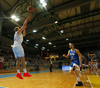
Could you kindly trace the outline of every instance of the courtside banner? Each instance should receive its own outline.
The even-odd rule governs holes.
[[[62,71],[69,71],[71,66],[62,66]]]

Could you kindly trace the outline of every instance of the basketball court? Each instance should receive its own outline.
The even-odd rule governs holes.
[[[100,77],[95,75],[88,75],[87,71],[86,73],[81,75],[81,78],[84,86],[80,87],[76,87],[75,84],[77,83],[76,78],[75,76],[70,74],[67,70],[67,72],[64,72],[60,69],[56,69],[54,70],[52,71],[54,72],[49,72],[49,70],[42,71],[30,72],[31,75],[32,73],[32,77],[26,78],[24,76],[24,80],[23,78],[22,80],[17,78],[18,77],[15,77],[16,74],[15,73],[3,74],[0,75],[0,88],[23,88],[21,87],[26,88],[99,88],[100,86]]]
[[[0,88],[100,88],[100,0],[0,0]],[[79,49],[80,53],[76,54],[78,55],[82,54],[86,59],[84,66],[86,65],[86,67],[85,72],[82,71],[81,75],[76,77],[75,75],[69,73],[70,58],[67,59],[65,58],[69,49],[69,45],[71,45],[75,47],[71,53],[70,55],[73,55],[71,60],[75,61],[77,59],[73,57],[76,53],[76,49]],[[17,59],[21,57],[19,61],[18,62],[21,61],[23,56],[24,56],[24,51],[25,53],[25,62],[26,68],[23,64],[23,69],[19,70],[19,68],[17,68],[17,72],[16,69],[16,64],[16,60],[14,56],[15,52],[17,52],[16,55]],[[14,46],[14,42],[19,41],[21,38],[23,42],[18,42],[18,46],[22,43],[22,45],[21,50],[17,50],[12,51],[12,48],[17,46],[16,45]],[[27,71],[33,76],[29,77],[23,77],[23,71],[24,69],[24,73],[27,73]],[[19,79],[16,77],[16,73],[20,74],[21,70],[21,74],[24,79]],[[23,34],[25,34],[17,39],[14,35],[14,33],[19,36]],[[83,84],[76,86],[75,85],[77,84],[77,80]],[[17,56],[17,53],[22,54],[23,54],[22,56]],[[73,71],[76,69],[74,65],[73,66]],[[21,30],[19,34],[17,33],[20,29]],[[20,62],[18,66],[22,66]],[[77,56],[79,62],[79,55],[78,57]],[[22,49],[22,52],[18,53],[21,51]],[[78,68],[81,68],[78,66],[77,64]],[[53,71],[51,71],[52,69],[53,67]]]

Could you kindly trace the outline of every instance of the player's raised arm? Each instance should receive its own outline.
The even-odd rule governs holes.
[[[69,58],[70,54],[69,56],[69,50],[67,55],[63,54],[63,55],[65,58]]]
[[[24,22],[22,27],[18,30],[17,34],[21,35],[22,31],[26,29],[27,25],[27,21],[29,21],[30,17],[28,17]],[[23,33],[23,37],[26,35],[25,30]]]
[[[27,26],[27,22],[29,21],[30,17],[29,17],[24,21],[23,26]]]

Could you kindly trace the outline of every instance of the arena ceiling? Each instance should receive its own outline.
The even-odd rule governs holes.
[[[2,21],[3,19],[2,26],[2,36],[8,37],[9,38],[13,40],[14,30],[13,32],[14,27],[18,26],[21,27],[24,21],[27,17],[31,17],[30,21],[28,23],[26,31],[27,35],[25,38],[24,43],[25,44],[32,47],[39,49],[40,49],[45,46],[45,50],[56,51],[63,51],[67,49],[68,49],[68,44],[72,42],[77,46],[77,48],[85,49],[90,48],[95,48],[100,46],[100,0],[45,0],[47,4],[47,6],[45,7],[43,7],[39,0],[0,0],[1,5],[3,12],[3,16]],[[21,20],[17,22],[13,20],[9,17],[14,14]],[[27,9],[31,5],[34,9],[35,10],[31,13],[28,12]],[[34,33],[33,30],[34,30],[38,31]],[[44,37],[47,39],[42,39],[42,37]],[[55,23],[56,20],[59,23]]]

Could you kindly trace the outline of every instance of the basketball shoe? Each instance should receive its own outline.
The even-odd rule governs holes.
[[[31,75],[27,72],[22,75],[25,77],[31,77],[33,75]]]

